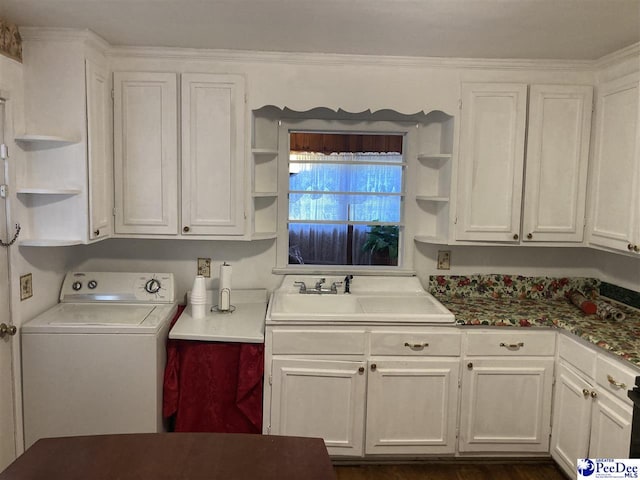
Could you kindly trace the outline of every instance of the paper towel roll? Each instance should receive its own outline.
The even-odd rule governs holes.
[[[625,313],[613,305],[599,299],[596,303],[598,310],[598,314],[602,319],[607,320],[623,321],[626,317]]]
[[[590,315],[597,313],[597,307],[595,303],[587,299],[580,291],[572,290],[566,294],[572,303],[583,311],[585,314]]]
[[[223,311],[228,311],[231,306],[231,281],[232,267],[225,262],[220,266],[219,283],[218,310]]]

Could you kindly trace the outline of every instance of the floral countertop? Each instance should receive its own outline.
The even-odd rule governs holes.
[[[561,328],[640,367],[640,311],[616,302],[614,306],[627,316],[623,321],[605,320],[596,315],[587,315],[565,297],[565,292],[577,290],[594,299],[610,301],[603,297],[598,297],[599,281],[587,278],[563,278],[527,277],[500,275],[476,275],[472,276],[431,276],[430,292],[454,314],[459,325]]]

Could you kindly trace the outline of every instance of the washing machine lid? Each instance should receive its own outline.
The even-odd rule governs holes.
[[[175,311],[175,304],[169,305],[111,304],[104,303],[80,304],[60,303],[25,324],[22,328],[22,333],[154,333],[170,321]]]

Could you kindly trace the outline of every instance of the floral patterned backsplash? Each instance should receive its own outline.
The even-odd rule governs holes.
[[[17,26],[0,17],[0,53],[18,61],[22,62],[22,41]]]
[[[594,297],[598,295],[600,287],[600,281],[594,278],[574,277],[564,277],[560,278],[548,277],[530,277],[515,275],[489,274],[480,274],[464,276],[457,275],[445,276],[430,276],[429,290],[435,297],[447,297],[458,298],[481,297],[552,300],[564,298],[566,293],[572,290],[578,290],[588,297]]]

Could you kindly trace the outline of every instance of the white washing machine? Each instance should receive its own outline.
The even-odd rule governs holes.
[[[61,289],[60,303],[28,322],[21,328],[25,449],[40,438],[81,435],[124,433],[145,433],[162,431],[162,389],[166,352],[165,344],[171,320],[177,310],[173,275],[164,273],[71,272],[66,275]]]

